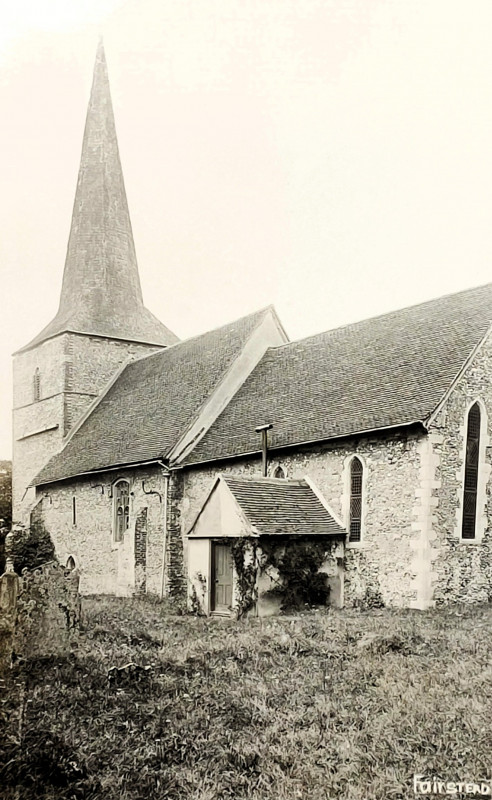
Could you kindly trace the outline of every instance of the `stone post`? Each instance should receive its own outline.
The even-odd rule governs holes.
[[[14,570],[12,546],[16,535],[12,529],[7,535],[5,539],[5,545],[6,565],[5,572],[0,578],[0,674],[5,673],[10,667],[11,663],[14,631],[19,590],[19,578]]]

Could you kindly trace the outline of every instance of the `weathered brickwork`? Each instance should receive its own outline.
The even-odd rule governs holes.
[[[421,506],[420,486],[421,464],[420,449],[423,435],[409,433],[383,437],[363,438],[336,445],[324,445],[286,454],[280,458],[272,453],[272,470],[280,463],[289,478],[298,478],[308,476],[316,485],[332,509],[346,525],[348,520],[348,487],[350,460],[354,453],[361,458],[365,470],[363,534],[361,543],[348,546],[346,552],[345,601],[348,605],[379,593],[384,604],[400,606],[419,606],[421,601],[419,594],[421,564],[419,558],[420,527],[414,524]],[[183,477],[185,482],[182,518],[182,533],[184,538],[207,495],[217,472],[261,475],[260,460],[244,460],[221,465],[215,465],[187,470]]]
[[[144,508],[137,514],[135,525],[135,594],[144,594],[146,591],[146,577],[147,555],[147,524],[148,508]]]
[[[125,361],[158,350],[155,346],[71,333],[65,333],[46,341],[27,351],[17,354],[14,361],[14,449],[13,502],[16,519],[23,520],[22,505],[26,511],[33,500],[29,494],[26,498],[27,502],[21,503],[28,483],[63,445],[63,439]],[[34,373],[39,368],[40,384],[40,400],[34,399]],[[52,430],[42,432],[45,427]]]
[[[58,558],[64,565],[72,557],[80,574],[80,589],[82,593],[130,594],[139,589],[144,579],[147,593],[159,594],[161,585],[164,522],[163,517],[165,482],[161,468],[123,470],[89,476],[71,482],[49,485],[37,494],[43,495],[42,506],[43,521],[53,540]],[[130,516],[129,527],[121,543],[115,542],[113,534],[113,484],[120,479],[128,480],[130,485]],[[74,497],[76,513],[75,525],[73,514],[73,501]],[[145,559],[145,573],[141,573]]]
[[[474,357],[453,389],[431,428],[431,435],[436,462],[435,472],[436,486],[432,493],[433,523],[430,541],[431,581],[434,601],[439,604],[450,602],[480,602],[492,599],[492,487],[491,483],[492,453],[490,434],[492,422],[492,344],[490,336]],[[466,433],[466,422],[469,409],[478,399],[481,404],[482,418],[481,451],[477,508],[477,538],[466,542],[461,539],[461,520],[463,497]]]
[[[186,586],[183,539],[182,534],[182,516],[184,484],[182,472],[173,472],[170,477],[168,503],[168,526],[167,571],[168,591],[171,596],[184,597],[186,593]]]

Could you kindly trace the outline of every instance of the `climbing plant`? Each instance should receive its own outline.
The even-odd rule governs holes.
[[[204,603],[207,585],[207,581],[205,577],[201,572],[197,572],[194,576],[200,587],[200,598],[197,592],[195,582],[192,585],[190,601],[190,612],[196,616],[200,616],[204,614]]]
[[[278,572],[277,585],[269,592],[282,596],[282,609],[296,609],[306,604],[311,605],[325,605],[329,597],[329,588],[326,574],[318,572],[324,562],[327,554],[330,550],[330,544],[324,537],[308,540],[304,537],[274,537],[261,539],[262,554],[262,569],[266,571],[271,567]]]
[[[257,574],[258,570],[257,555],[257,541],[246,537],[241,537],[233,540],[231,548],[232,557],[236,574],[236,586],[237,598],[236,611],[238,618],[242,617],[245,613],[253,607],[257,599]]]

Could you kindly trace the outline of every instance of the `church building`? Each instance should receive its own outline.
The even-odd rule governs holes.
[[[283,571],[288,554],[304,552],[318,571],[310,577],[324,599],[336,606],[373,603],[422,609],[449,602],[484,602],[492,599],[491,460],[490,419],[492,415],[492,283],[290,343],[273,306],[182,342],[144,307],[119,154],[103,45],[98,47],[58,312],[52,321],[14,356],[13,519],[21,523],[40,522],[51,535],[60,562],[79,569],[83,593],[187,595],[191,607],[208,614],[273,613],[282,606]]]

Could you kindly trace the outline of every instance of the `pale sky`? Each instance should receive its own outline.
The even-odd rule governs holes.
[[[293,339],[492,280],[492,4],[489,0],[109,0],[0,0],[0,170],[2,333],[0,344],[0,458],[11,457],[11,352],[27,343],[56,314],[95,53],[100,33],[104,38],[121,156],[146,306],[183,339],[273,303]]]

